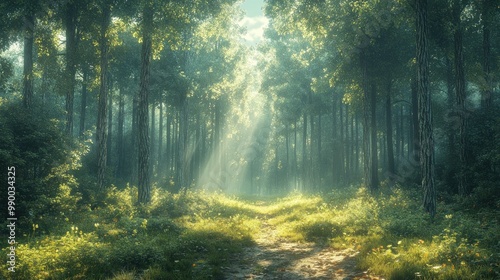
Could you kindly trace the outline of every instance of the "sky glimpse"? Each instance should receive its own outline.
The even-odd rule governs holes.
[[[245,0],[241,5],[242,10],[246,13],[245,14],[244,18],[240,21],[240,25],[246,28],[247,32],[241,37],[247,44],[255,46],[263,39],[264,31],[268,24],[268,19],[264,15],[263,10],[263,0]]]

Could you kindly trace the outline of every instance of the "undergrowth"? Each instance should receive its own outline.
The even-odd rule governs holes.
[[[220,279],[233,254],[252,244],[264,221],[274,226],[281,237],[300,242],[314,242],[340,249],[352,248],[357,251],[358,268],[389,279],[500,279],[500,230],[498,209],[471,210],[463,206],[471,204],[461,199],[453,199],[438,205],[439,212],[433,220],[420,207],[420,193],[416,190],[403,190],[396,188],[374,195],[361,188],[346,188],[319,195],[291,194],[283,198],[240,199],[222,194],[197,191],[175,194],[155,188],[151,205],[138,207],[136,203],[137,189],[131,186],[121,190],[113,187],[102,193],[99,203],[78,206],[79,210],[64,214],[54,223],[38,223],[34,219],[32,228],[23,232],[24,236],[18,239],[16,266],[15,274],[9,273],[6,264],[2,265],[2,277],[6,279],[104,279],[108,280],[157,279]],[[39,217],[46,221],[51,217]],[[7,247],[1,252],[7,255]]]
[[[327,195],[303,197],[299,196],[285,198],[292,207],[282,213],[271,218],[270,222],[276,225],[281,236],[297,241],[303,241],[327,243],[331,246],[338,249],[352,248],[358,251],[358,268],[391,279],[500,279],[500,230],[498,209],[489,209],[485,211],[471,211],[463,207],[465,201],[456,201],[451,203],[438,205],[439,212],[433,220],[425,213],[420,205],[420,195],[418,191],[395,189],[371,196],[364,188],[348,188],[331,192]]]
[[[137,207],[135,198],[137,189],[130,186],[121,191],[114,187],[106,191],[98,208],[87,204],[71,215],[65,214],[66,219],[61,219],[50,228],[41,228],[34,223],[32,231],[19,240],[16,250],[16,273],[9,273],[5,264],[2,265],[2,276],[6,279],[191,279],[216,279],[221,277],[223,265],[227,264],[231,255],[252,244],[252,236],[260,226],[258,220],[244,207],[247,205],[236,199],[219,194],[211,194],[199,191],[174,194],[158,189],[154,190],[152,203],[148,206]],[[7,247],[1,252],[7,255]]]

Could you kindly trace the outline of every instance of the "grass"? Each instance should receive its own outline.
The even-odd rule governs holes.
[[[59,223],[39,229],[36,225],[18,241],[15,277],[7,272],[7,266],[3,265],[1,275],[7,279],[220,279],[232,255],[253,244],[264,221],[274,226],[281,237],[300,242],[315,242],[338,248],[353,248],[361,252],[357,258],[359,268],[390,279],[496,279],[500,277],[500,231],[498,210],[470,211],[461,207],[459,201],[439,205],[439,213],[433,221],[421,210],[419,192],[396,189],[372,196],[363,188],[347,188],[320,195],[306,195],[294,193],[282,198],[254,198],[240,199],[222,194],[199,191],[189,191],[185,194],[172,194],[158,188],[154,189],[152,204],[146,207],[135,207],[136,188],[129,187],[123,190],[111,188],[104,194],[98,206],[82,205],[79,210],[58,219]]]

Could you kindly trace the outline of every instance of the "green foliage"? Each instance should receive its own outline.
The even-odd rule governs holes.
[[[273,217],[268,221],[276,227],[281,236],[299,241],[312,241],[322,243],[328,242],[332,246],[338,248],[352,248],[359,251],[358,266],[362,269],[370,269],[373,273],[392,279],[495,279],[500,275],[499,256],[499,226],[498,213],[484,212],[469,214],[460,209],[471,202],[463,201],[438,205],[442,213],[454,213],[437,215],[434,220],[422,212],[418,203],[420,196],[418,192],[410,190],[406,191],[396,188],[387,193],[383,193],[373,197],[364,189],[349,188],[335,191],[323,196],[306,197],[299,195],[294,195],[275,203],[268,213]]]
[[[7,102],[0,107],[0,131],[3,135],[0,139],[0,165],[5,167],[14,165],[16,173],[16,215],[22,218],[18,221],[29,229],[32,223],[51,223],[51,219],[63,218],[76,210],[75,206],[80,198],[79,194],[74,193],[73,189],[77,186],[77,182],[71,171],[80,168],[80,159],[87,151],[87,147],[68,138],[62,132],[58,121],[50,116],[50,109],[36,107],[29,111],[24,109],[20,104],[13,102]],[[6,192],[1,192],[1,201],[6,201]]]
[[[154,198],[151,205],[138,207],[136,203],[137,187],[128,187],[122,190],[112,187],[102,193],[103,198],[97,207],[83,207],[69,218],[44,230],[54,233],[49,236],[38,234],[41,229],[33,227],[33,233],[27,238],[22,240],[17,248],[18,263],[16,275],[24,279],[135,279],[139,277],[143,279],[213,279],[221,276],[220,267],[229,261],[231,255],[252,244],[252,237],[258,227],[258,222],[251,216],[255,215],[250,206],[236,199],[219,194],[210,194],[203,192],[190,192],[174,195],[159,189],[154,189]],[[3,264],[1,275],[7,279],[11,276]],[[210,208],[214,211],[204,211]]]

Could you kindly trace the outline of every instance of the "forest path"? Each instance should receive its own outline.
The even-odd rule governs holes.
[[[256,245],[246,248],[240,253],[234,256],[229,266],[224,268],[225,274],[225,279],[231,280],[236,279],[274,279],[293,280],[316,279],[369,280],[377,280],[382,278],[371,276],[365,272],[360,271],[356,269],[356,265],[355,256],[359,253],[351,249],[337,250],[325,245],[308,242],[296,242],[281,238],[278,234],[276,227],[268,222],[268,216],[260,218],[261,222],[259,233],[255,240]]]

